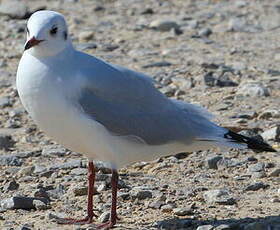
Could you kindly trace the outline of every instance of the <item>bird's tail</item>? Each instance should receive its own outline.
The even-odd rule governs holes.
[[[187,113],[187,121],[190,125],[189,129],[190,129],[197,134],[195,140],[198,141],[196,148],[205,149],[216,146],[243,149],[248,148],[257,151],[277,152],[268,144],[255,138],[252,138],[241,135],[222,127],[221,127],[210,121],[213,116],[204,109],[198,106],[180,101],[176,100],[172,100],[177,106]]]
[[[276,152],[276,150],[274,149],[268,144],[255,138],[252,138],[244,136],[240,134],[238,134],[229,130],[228,131],[228,132],[224,134],[224,138],[229,145],[231,144],[236,145],[242,145],[250,149],[259,151]]]
[[[216,125],[216,130],[220,131],[214,136],[210,136],[201,138],[197,138],[197,139],[201,144],[204,142],[208,144],[208,146],[212,145],[213,146],[226,147],[230,148],[245,149],[247,148],[256,151],[260,152],[264,151],[271,152],[278,152],[274,149],[268,144],[258,139],[254,138],[247,137],[224,128],[217,126]]]

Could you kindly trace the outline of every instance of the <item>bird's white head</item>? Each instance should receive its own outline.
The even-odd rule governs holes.
[[[41,10],[34,13],[29,19],[27,23],[27,40],[25,44],[25,51],[35,56],[55,56],[67,47],[71,45],[71,41],[68,35],[67,25],[64,18],[62,14],[52,11],[45,10]]]

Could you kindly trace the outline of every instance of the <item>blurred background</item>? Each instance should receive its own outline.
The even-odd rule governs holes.
[[[19,100],[15,85],[17,66],[23,51],[26,34],[26,21],[33,12],[41,9],[54,10],[64,14],[69,26],[70,35],[76,48],[113,63],[125,66],[152,76],[158,82],[157,87],[167,96],[202,105],[216,115],[215,121],[224,126],[247,135],[262,138],[277,148],[280,140],[280,69],[279,65],[280,55],[280,0],[273,0],[169,0],[91,0],[37,1],[1,0],[0,5],[0,192],[0,229],[58,229],[57,225],[52,222],[52,215],[83,216],[86,205],[86,160],[77,153],[71,153],[48,138],[36,127],[23,108]],[[279,153],[261,153],[257,155],[249,151],[235,151],[223,153],[211,150],[187,154],[182,154],[157,160],[153,162],[139,162],[121,170],[120,201],[119,211],[121,219],[118,229],[199,229],[199,226],[210,225],[202,229],[230,229],[253,230],[280,229],[279,213],[280,209],[280,166]],[[98,168],[98,173],[103,176],[97,180],[96,210],[101,222],[106,220],[110,197],[108,169],[100,162]],[[91,229],[89,225],[83,228],[59,226],[60,229]],[[45,198],[40,204],[33,203],[32,197]],[[13,196],[22,197],[15,203]]]

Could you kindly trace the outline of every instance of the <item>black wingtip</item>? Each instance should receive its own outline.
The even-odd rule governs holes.
[[[229,130],[224,136],[224,138],[229,139],[233,141],[239,143],[243,143],[248,145],[246,146],[250,149],[259,151],[274,152],[278,152],[268,144],[264,142],[257,139],[244,136],[240,134],[235,133]]]

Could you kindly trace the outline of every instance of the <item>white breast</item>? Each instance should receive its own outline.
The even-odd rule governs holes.
[[[64,79],[63,82],[61,76],[56,76],[44,65],[30,55],[24,55],[20,62],[17,75],[17,87],[22,103],[32,118],[38,126],[57,142],[74,151],[86,154],[88,157],[103,160],[108,160],[112,159],[112,152],[108,144],[110,141],[110,136],[105,128],[97,122],[90,120],[78,110],[78,108],[71,103],[75,103],[68,96],[68,92],[75,89],[68,88],[75,85]],[[33,65],[27,68],[28,64],[32,61]]]

